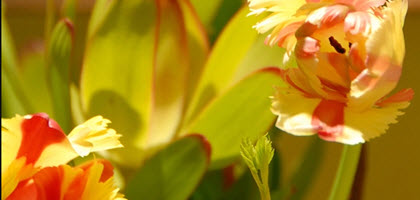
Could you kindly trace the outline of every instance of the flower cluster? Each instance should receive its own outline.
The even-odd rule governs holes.
[[[404,20],[407,9],[407,0],[302,0],[296,1],[276,0],[250,0],[251,14],[258,14],[264,12],[272,13],[254,27],[261,33],[273,29],[266,41],[269,45],[277,44],[287,49],[288,55],[294,54],[298,68],[282,69],[282,77],[288,86],[276,89],[276,93],[273,98],[272,109],[273,113],[278,115],[276,126],[290,134],[299,135],[307,135],[318,134],[322,139],[349,144],[362,143],[385,132],[389,124],[396,122],[396,116],[403,114],[400,110],[407,107],[414,94],[413,89],[405,89],[390,95],[391,91],[395,88],[400,78],[405,50],[403,31]]]
[[[73,167],[66,164],[78,156],[86,156],[91,152],[123,147],[119,141],[120,135],[115,130],[107,128],[109,121],[97,116],[78,126],[66,136],[57,123],[45,114],[41,113],[33,115],[19,116],[9,119],[2,119],[2,199],[124,199],[122,195],[118,193],[119,189],[114,184],[112,165],[107,160],[96,159],[79,166]]]

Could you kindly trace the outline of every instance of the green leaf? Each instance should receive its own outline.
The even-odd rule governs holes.
[[[85,122],[86,121],[85,116],[82,109],[80,95],[80,90],[74,84],[70,84],[70,95],[72,115],[73,120],[75,124],[81,124]]]
[[[32,109],[25,98],[22,87],[22,81],[18,75],[17,64],[16,62],[15,49],[11,35],[5,18],[4,3],[2,0],[1,35],[1,52],[2,58],[1,60],[2,64],[1,68],[2,86],[2,90],[1,94],[2,102],[1,101],[2,109],[2,117],[12,117],[16,114],[27,114],[32,111]]]
[[[278,47],[271,47],[264,45],[264,35],[258,35],[257,31],[251,27],[256,24],[260,17],[250,16],[246,16],[249,12],[248,7],[243,7],[229,23],[218,39],[206,64],[200,81],[197,87],[197,89],[187,110],[185,124],[194,119],[211,99],[221,94],[228,88],[256,70],[269,66],[281,66],[283,58],[284,50]]]
[[[2,63],[1,80],[2,80],[1,97],[2,101],[1,102],[2,113],[1,113],[3,118],[8,118],[12,117],[16,114],[22,114],[20,115],[27,114],[27,113],[23,103],[20,101],[20,97],[17,94],[13,87],[13,83],[7,75],[7,73],[4,69],[3,65]]]
[[[191,0],[192,4],[197,11],[198,15],[200,19],[203,23],[209,35],[210,35],[211,41],[214,41],[228,21],[243,4],[244,0],[231,0],[227,1],[215,0],[209,1]]]
[[[142,160],[141,156],[145,143],[145,137],[150,124],[150,117],[152,109],[153,70],[155,54],[156,15],[157,11],[154,1],[132,0],[134,1],[98,1],[95,7],[92,20],[89,26],[89,32],[81,79],[81,97],[83,110],[88,117],[100,114],[112,121],[112,127],[122,134],[121,141],[126,148],[111,151],[107,158],[128,166],[139,166]],[[99,10],[106,7],[106,10]]]
[[[209,27],[216,16],[217,14],[217,12],[224,0],[201,1],[203,0],[190,0],[192,5],[195,9],[197,12],[198,16],[202,22],[206,27]]]
[[[156,60],[154,64],[154,73],[150,75],[154,76],[153,85],[154,89],[153,94],[153,102],[150,128],[148,131],[146,142],[146,147],[154,147],[169,142],[176,133],[178,126],[182,119],[185,100],[185,95],[188,83],[187,82],[189,67],[189,61],[187,37],[183,19],[182,10],[176,1],[169,1],[164,3],[158,1],[157,5],[158,13],[156,44]]]
[[[110,12],[117,1],[113,0],[97,0],[91,14],[90,20],[88,28],[87,38],[88,42],[94,34],[95,35],[98,30],[103,24],[109,13]]]
[[[53,118],[53,110],[52,99],[48,82],[47,73],[47,68],[44,51],[43,50],[35,51],[24,52],[25,56],[21,58],[21,69],[22,71],[21,76],[23,81],[22,86],[25,96],[33,109],[34,113],[42,112],[46,113]]]
[[[230,200],[234,199],[247,200],[255,200],[260,198],[258,189],[249,170],[246,169],[245,173],[238,179],[230,189],[223,194],[222,200]]]
[[[69,69],[73,42],[73,25],[67,18],[57,23],[52,33],[49,41],[47,57],[47,64],[49,68],[49,80],[51,91],[53,108],[54,118],[60,125],[63,130],[67,133],[71,131],[72,125],[71,119],[70,98],[70,67]]]
[[[224,191],[224,175],[223,170],[215,170],[207,172],[200,184],[194,191],[194,192],[190,198],[190,200],[216,200],[221,198]]]
[[[208,52],[208,42],[199,22],[188,4],[184,1],[161,1],[153,2],[141,0],[135,1],[122,1],[108,2],[98,1],[90,28],[90,38],[87,45],[81,81],[81,95],[83,111],[89,116],[100,114],[110,119],[113,123],[113,127],[123,134],[122,142],[125,146],[124,150],[116,150],[111,153],[108,158],[114,158],[118,163],[133,167],[139,167],[142,159],[138,154],[145,155],[146,150],[149,155],[150,150],[168,142],[175,136],[183,117],[186,102],[188,102]],[[109,9],[105,13],[96,9],[97,8]]]
[[[61,15],[63,17],[65,17],[71,19],[73,21],[74,21],[76,16],[77,2],[79,0],[65,0],[62,2]]]
[[[188,46],[190,63],[190,67],[188,73],[188,82],[186,94],[185,99],[185,105],[188,105],[194,92],[196,88],[204,66],[206,60],[207,60],[210,49],[208,38],[203,26],[195,11],[189,1],[179,0],[180,7],[181,7],[184,19],[185,27],[187,31],[187,38]]]
[[[197,119],[182,131],[182,133],[200,133],[207,137],[213,147],[212,162],[212,168],[219,168],[227,165],[235,158],[239,155],[239,147],[243,137],[256,137],[268,131],[276,116],[270,112],[271,102],[269,98],[274,91],[273,86],[284,84],[279,74],[281,72],[276,68],[266,68],[251,75],[234,86],[225,93],[221,95],[209,104],[197,118]]]
[[[170,144],[151,158],[150,160],[146,161],[143,167],[139,169],[139,170],[127,186],[126,195],[128,199],[169,200],[183,200],[188,198],[196,187],[203,176],[209,163],[210,147],[205,138],[197,134],[182,138]]]

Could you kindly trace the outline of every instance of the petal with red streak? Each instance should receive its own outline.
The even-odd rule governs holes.
[[[118,193],[118,188],[114,187],[113,178],[109,170],[112,168],[109,162],[103,160],[99,161],[95,160],[81,167],[71,167],[67,165],[61,165],[57,167],[47,167],[42,169],[32,177],[33,178],[23,182],[16,188],[11,197],[24,197],[29,198],[33,197],[36,199],[62,199],[66,200],[77,199],[117,199],[121,197]],[[100,181],[104,178],[104,182]]]
[[[313,113],[311,122],[313,127],[315,127],[320,138],[329,141],[336,141],[336,138],[341,135],[344,127],[344,113],[345,103],[335,101],[327,100],[322,100],[317,106]]]
[[[272,97],[272,107],[271,109],[274,114],[278,115],[276,126],[282,130],[291,134],[301,136],[308,135],[312,135],[316,133],[316,129],[312,124],[312,114],[319,103],[320,103],[321,99],[304,97],[300,92],[292,88],[276,88],[276,92],[274,97]]]

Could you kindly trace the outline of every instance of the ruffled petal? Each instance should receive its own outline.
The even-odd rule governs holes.
[[[110,122],[109,120],[105,119],[101,116],[97,116],[90,119],[84,123],[74,128],[70,133],[68,137],[73,147],[80,156],[86,156],[91,152],[123,147],[119,140],[122,135],[116,133],[114,129],[107,128],[107,126]]]
[[[257,15],[263,12],[267,12],[271,14],[256,24],[254,27],[259,33],[263,33],[267,32],[273,28],[272,32],[268,36],[265,43],[271,46],[277,43],[281,40],[284,42],[285,39],[289,41],[287,45],[289,48],[287,49],[293,49],[289,46],[293,45],[293,40],[287,39],[290,34],[289,32],[285,38],[285,33],[280,33],[284,28],[292,24],[297,23],[302,23],[305,18],[305,12],[297,13],[301,7],[307,3],[305,0],[296,0],[292,1],[282,0],[248,0],[251,13],[248,15]]]
[[[308,135],[312,135],[317,133],[317,129],[312,124],[312,115],[317,106],[321,101],[321,99],[315,98],[309,98],[305,97],[298,91],[294,89],[288,88],[276,88],[276,92],[274,97],[272,97],[272,107],[271,109],[274,114],[279,116],[278,117],[276,124],[277,127],[286,132],[295,135],[301,136]]]
[[[408,101],[401,102],[389,103],[381,107],[373,107],[363,111],[364,112],[359,112],[358,109],[354,109],[354,107],[347,107],[344,112],[345,112],[345,125],[342,136],[336,138],[336,141],[348,144],[353,144],[362,143],[369,140],[379,136],[386,132],[390,124],[397,123],[397,117],[403,114],[401,110],[406,108],[410,105]]]

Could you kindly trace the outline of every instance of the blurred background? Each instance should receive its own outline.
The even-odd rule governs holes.
[[[418,96],[420,92],[420,0],[409,0],[409,9],[404,27],[406,44],[406,54],[402,76],[396,91],[405,88],[413,88],[416,94],[405,115],[399,117],[399,123],[391,125],[386,134],[366,144],[364,148],[363,159],[356,183],[359,189],[352,199],[420,199],[420,132],[416,126],[420,121],[420,100]],[[25,74],[37,73],[45,71],[43,61],[45,10],[45,1],[39,0],[6,0],[1,3],[15,44],[19,63],[19,71],[25,78]],[[320,142],[325,143],[323,149],[324,155],[319,165],[310,166],[311,162],[304,162],[301,158],[307,151],[309,145],[315,140],[320,140],[316,137],[295,137],[281,132],[278,137],[273,138],[276,148],[281,152],[282,176],[283,180],[289,179],[295,168],[303,163],[309,167],[318,167],[319,172],[315,176],[312,182],[308,181],[308,194],[302,199],[324,199],[328,196],[336,170],[343,145],[334,143]],[[93,0],[78,1],[74,20],[75,38],[74,60],[72,74],[72,79],[75,83],[79,83],[79,75],[85,42],[84,40],[91,10],[94,4]],[[240,0],[225,0],[217,8],[217,14],[209,21],[204,23],[212,43],[230,18],[245,3]],[[47,88],[33,88],[26,86],[28,92],[41,94]],[[206,9],[199,6],[201,0],[192,0],[192,4],[196,5],[199,17],[201,9]],[[61,1],[56,1],[57,13],[61,7]]]

